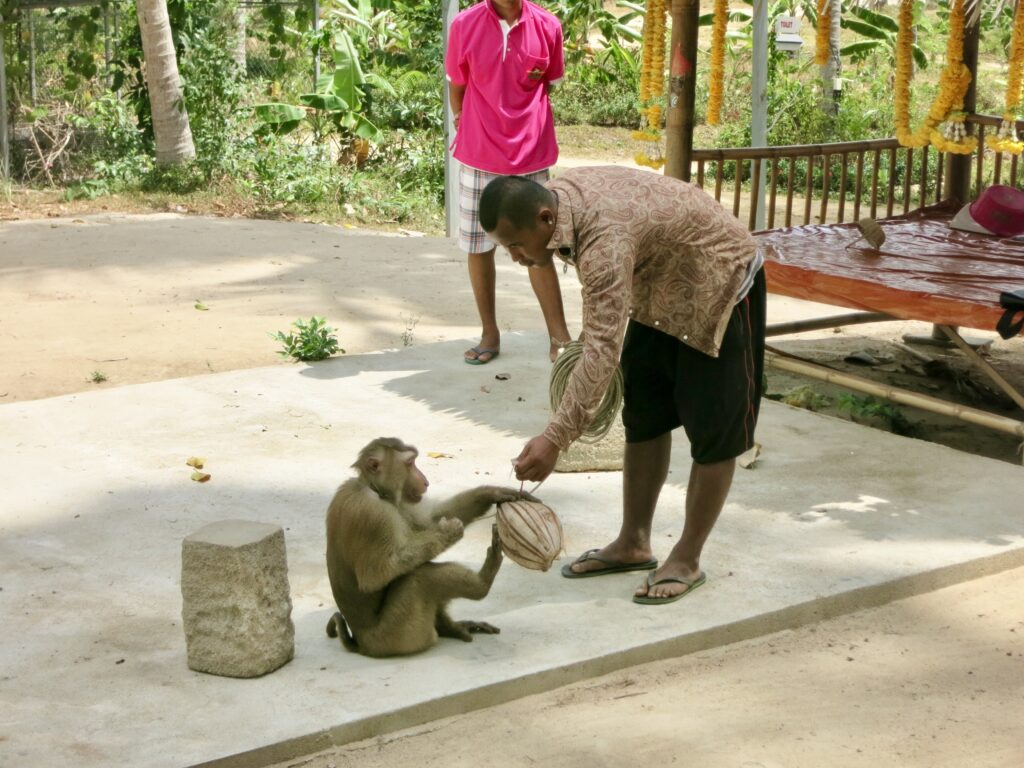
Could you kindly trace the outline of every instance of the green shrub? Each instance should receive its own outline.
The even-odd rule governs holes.
[[[286,334],[280,331],[269,335],[273,339],[281,343],[283,349],[277,353],[284,357],[290,357],[297,361],[317,361],[325,359],[340,351],[343,355],[346,350],[340,349],[333,328],[327,326],[325,318],[314,316],[307,321],[299,319],[292,324],[297,330]]]
[[[610,72],[590,63],[569,67],[559,87],[551,97],[556,124],[563,125],[585,124],[607,126],[618,126],[634,128],[639,126],[638,97],[639,79],[632,71]]]

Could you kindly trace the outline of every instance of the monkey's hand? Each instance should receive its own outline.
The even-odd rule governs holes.
[[[493,486],[479,486],[463,492],[443,503],[432,512],[432,518],[437,521],[448,517],[456,517],[464,523],[468,524],[482,516],[496,504],[523,499],[534,501],[539,501],[535,497],[516,488]]]
[[[497,504],[524,499],[535,502],[539,502],[539,499],[527,492],[517,488],[493,486],[482,486],[477,489],[481,496],[491,504]]]
[[[451,517],[445,517],[440,520],[438,524],[438,530],[447,547],[463,538],[464,531],[463,524],[459,519]]]

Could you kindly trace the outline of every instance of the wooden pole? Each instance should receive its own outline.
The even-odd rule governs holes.
[[[319,41],[314,45],[313,68],[313,92],[319,92],[319,84],[321,67],[320,64],[320,46]],[[312,5],[312,26],[314,37],[317,37],[320,29],[320,5],[319,0],[313,0]]]
[[[963,61],[971,73],[971,81],[964,97],[963,108],[967,114],[974,115],[976,108],[976,87],[978,72],[978,55],[980,28],[979,2],[973,11],[968,7],[965,23]],[[962,206],[971,200],[971,164],[975,154],[961,155],[947,152],[947,171],[945,179],[945,200],[955,200]],[[949,342],[945,334],[938,325],[933,325],[929,340],[939,346],[948,346]],[[965,123],[968,133],[974,133],[974,126],[970,123]],[[979,154],[977,162],[983,161]]]
[[[972,116],[976,109],[976,86],[978,74],[978,55],[980,26],[977,12],[973,13],[968,9],[965,27],[963,61],[970,71],[972,78],[964,98],[964,111]],[[961,155],[947,152],[947,168],[945,192],[944,197],[948,200],[955,200],[962,204],[969,202],[971,197],[971,165],[974,155]],[[974,126],[968,122],[966,126],[969,133],[974,133]]]
[[[440,76],[445,84],[445,90],[442,98],[443,104],[444,124],[446,128],[445,145],[446,149],[445,178],[445,216],[447,237],[457,237],[459,232],[459,177],[461,165],[446,148],[451,146],[455,136],[454,118],[451,112],[442,62]],[[460,9],[459,0],[443,0],[442,35],[442,50],[447,52],[447,42],[450,28]]]
[[[893,387],[858,376],[837,371],[809,362],[779,354],[774,351],[765,351],[765,362],[767,366],[797,374],[882,398],[901,405],[908,406],[950,417],[1024,438],[1024,422],[961,405],[944,401],[934,397]]]
[[[0,22],[0,178],[7,177],[10,172],[10,160],[9,151],[7,90],[6,79],[6,64],[4,46],[4,26]]]
[[[699,0],[672,0],[671,5],[672,28],[669,60],[670,66],[668,105],[666,120],[666,154],[665,175],[689,181],[691,174],[691,163],[693,144],[698,29],[699,17]]]

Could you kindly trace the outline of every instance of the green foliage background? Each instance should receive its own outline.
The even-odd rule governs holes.
[[[321,0],[323,19],[319,33],[313,33],[309,5],[268,4],[249,10],[247,64],[240,72],[230,56],[236,0],[167,0],[197,157],[192,167],[155,170],[149,101],[142,75],[141,44],[132,0],[104,0],[96,6],[36,11],[37,66],[46,72],[46,103],[31,104],[27,95],[28,62],[27,27],[10,0],[0,0],[0,30],[7,47],[11,117],[22,125],[53,119],[55,102],[67,105],[73,129],[89,138],[77,143],[64,183],[68,197],[90,198],[115,193],[206,196],[258,215],[295,214],[327,219],[440,228],[444,177],[442,4],[440,0]],[[822,109],[821,79],[807,49],[795,60],[773,50],[769,61],[769,143],[776,145],[853,140],[892,135],[892,6],[877,14],[848,3],[844,12],[843,96],[834,112]],[[623,0],[613,9],[596,0],[544,0],[563,22],[568,72],[552,100],[557,124],[637,127],[638,45],[644,6]],[[751,37],[749,5],[733,3],[722,128],[699,125],[696,139],[701,146],[746,146],[750,140]],[[311,90],[314,57],[326,76],[333,70],[332,47],[340,35],[347,35],[366,81],[357,86],[360,116],[380,129],[367,152],[340,114],[309,109],[299,98]],[[983,76],[978,81],[979,111],[1000,112],[1012,10],[1007,5],[982,17]],[[915,109],[926,109],[944,52],[946,0],[922,15],[919,42],[923,59],[932,63],[915,81]],[[255,116],[253,105],[271,102],[297,105],[307,117],[288,135],[268,131]],[[698,108],[707,101],[706,29],[698,65]],[[813,12],[813,2],[781,0],[769,5],[772,17],[802,7]],[[116,6],[121,22],[112,38],[108,19]],[[105,42],[114,50],[108,67],[103,54]]]

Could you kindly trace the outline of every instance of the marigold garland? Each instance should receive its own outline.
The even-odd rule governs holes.
[[[967,135],[962,111],[963,99],[971,80],[971,73],[963,62],[964,27],[965,23],[964,0],[952,0],[949,18],[950,29],[947,45],[946,65],[940,77],[939,90],[926,116],[914,130],[910,126],[910,83],[913,76],[913,13],[916,0],[901,0],[896,55],[896,79],[894,87],[896,136],[901,145],[907,147],[922,147],[931,144],[941,151],[965,154],[972,153],[977,143],[976,137]],[[935,129],[945,120],[950,121],[942,132]]]
[[[641,70],[639,93],[641,106],[641,130],[633,132],[633,138],[641,143],[644,148],[637,152],[634,158],[637,163],[657,169],[665,163],[661,148],[661,137],[660,130],[665,78],[666,17],[667,6],[666,0],[647,0],[643,31]]]
[[[1024,142],[1019,140],[1016,131],[1016,117],[1022,94],[1022,81],[1024,81],[1024,12],[1022,8],[1024,2],[1019,2],[1015,11],[1009,57],[1009,66],[1004,105],[1005,109],[996,138],[988,140],[988,146],[997,152],[1006,152],[1018,156],[1024,149]]]
[[[710,55],[709,78],[709,92],[707,112],[707,121],[711,126],[720,124],[723,97],[725,42],[729,13],[728,0],[715,0]]]
[[[817,15],[815,59],[815,63],[820,66],[827,65],[831,57],[830,36],[832,0],[817,0]]]

